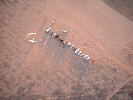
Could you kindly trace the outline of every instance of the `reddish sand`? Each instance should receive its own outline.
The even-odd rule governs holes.
[[[114,97],[117,92],[127,84],[132,84],[133,78],[133,22],[121,15],[110,7],[100,0],[32,0],[34,1],[22,0],[19,1],[15,0],[11,0],[6,2],[2,0],[0,3],[1,7],[0,8],[1,17],[0,56],[0,100],[6,100],[8,97],[12,100],[17,100],[18,98],[21,100],[30,100],[34,99],[41,100],[45,99],[52,100],[58,99],[65,100],[103,100],[110,99],[114,100],[118,97]],[[90,62],[85,62],[79,57],[73,53],[70,49],[59,47],[59,42],[46,34],[44,35],[46,28],[50,26],[52,20],[55,20],[55,23],[53,27],[53,31],[58,33],[67,41],[73,43],[77,47],[81,49],[84,53],[90,55],[95,61],[94,65]],[[31,33],[36,31],[37,35],[28,36],[30,40],[34,37],[37,42],[33,44],[29,42],[27,38],[27,34]],[[127,96],[129,92],[129,94],[133,94],[133,88],[131,91],[127,92],[123,95],[119,96],[119,98],[129,99],[130,100],[132,96]],[[61,30],[69,30],[69,33],[61,33]],[[39,41],[44,37],[44,43]]]

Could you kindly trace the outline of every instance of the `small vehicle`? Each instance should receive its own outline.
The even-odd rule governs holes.
[[[49,29],[46,29],[45,33],[49,33],[51,30],[51,28],[47,28]]]

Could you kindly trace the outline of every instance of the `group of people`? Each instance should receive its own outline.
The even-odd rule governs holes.
[[[50,33],[50,35],[54,38],[58,40],[63,47],[63,48],[67,47],[65,48],[70,48],[73,52],[87,61],[91,59],[88,55],[83,54],[81,50],[79,49],[81,48],[77,48],[72,44],[66,41],[56,33],[55,32],[51,32],[51,28],[48,28],[48,30],[47,28],[45,32],[46,34]],[[93,63],[93,62],[92,61],[92,63]]]

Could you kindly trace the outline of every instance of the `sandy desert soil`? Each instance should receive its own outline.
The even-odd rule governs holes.
[[[116,11],[109,6],[102,0],[6,0],[0,0],[0,59],[0,100],[132,100],[133,98],[133,22]],[[51,25],[51,20],[55,20],[52,30],[56,32],[62,36],[65,40],[71,42],[77,47],[81,49],[84,53],[89,55],[95,60],[95,64],[88,62],[84,61],[76,55],[69,49],[59,46],[59,42],[52,38],[48,34],[44,34],[47,27]],[[27,38],[27,34],[34,32],[38,34],[30,36],[29,37],[30,40],[34,37],[37,42],[33,44],[29,42]],[[62,33],[61,30],[69,30],[69,33]],[[39,41],[43,38],[43,42]]]
[[[131,20],[132,22],[133,20],[133,0],[104,0],[106,3],[114,9],[116,10],[121,14],[125,16]]]

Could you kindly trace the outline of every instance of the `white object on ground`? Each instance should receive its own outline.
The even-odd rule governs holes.
[[[56,21],[51,21],[53,23]]]
[[[28,40],[32,43],[35,43],[36,42],[34,38],[32,39],[34,40]]]
[[[68,41],[63,41],[63,44],[66,44],[67,42]]]
[[[69,31],[67,30],[62,30],[62,32],[67,33]]]
[[[72,50],[74,47],[74,45],[72,45],[71,48]]]
[[[82,54],[81,50],[80,52],[79,50],[78,55]]]
[[[27,35],[27,39],[29,35],[34,35],[38,33],[30,33]]]
[[[85,58],[85,60],[90,60],[90,57],[86,57],[88,58]]]
[[[51,30],[51,28],[47,28],[49,29],[46,29],[46,33],[50,32]]]
[[[76,51],[75,49],[75,53],[77,53],[81,50],[80,49],[79,47]]]
[[[88,55],[84,55],[83,58],[89,57],[88,56]]]
[[[56,36],[56,33],[55,33],[51,35],[53,36],[52,37]]]
[[[69,47],[71,44],[72,43],[68,43],[66,47]]]

